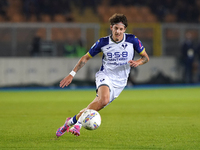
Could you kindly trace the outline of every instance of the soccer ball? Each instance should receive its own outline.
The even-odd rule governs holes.
[[[98,128],[100,126],[101,122],[101,118],[100,114],[96,111],[91,109],[86,109],[88,110],[84,111],[81,117],[81,122],[84,128],[90,130],[94,130]]]

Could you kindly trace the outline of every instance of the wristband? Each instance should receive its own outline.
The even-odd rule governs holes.
[[[76,74],[76,72],[72,70],[69,74],[73,76],[73,78]]]

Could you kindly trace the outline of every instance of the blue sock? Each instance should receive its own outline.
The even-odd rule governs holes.
[[[76,117],[78,116],[75,115],[72,119],[74,124],[78,123],[77,122],[77,118]]]
[[[70,126],[71,126],[77,123],[77,120],[76,115],[70,119],[67,124]]]

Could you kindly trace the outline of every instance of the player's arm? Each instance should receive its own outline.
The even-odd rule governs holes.
[[[135,61],[134,60],[130,60],[129,62],[131,67],[138,67],[136,66],[142,65],[148,62],[149,61],[149,57],[145,50],[141,53],[140,54],[141,58]]]
[[[65,88],[63,87],[67,86],[72,82],[73,78],[78,71],[84,66],[91,57],[87,52],[85,55],[81,57],[81,58],[75,66],[73,70],[72,70],[68,76],[66,76],[62,81],[61,79],[60,86],[60,87]]]
[[[81,57],[81,58],[76,65],[73,70],[73,71],[78,72],[87,62],[91,57],[90,57],[88,53],[85,54],[85,55]]]

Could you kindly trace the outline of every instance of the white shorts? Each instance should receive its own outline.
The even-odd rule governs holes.
[[[96,84],[96,89],[98,90],[99,87],[103,85],[105,85],[109,87],[110,91],[110,100],[108,104],[107,105],[109,104],[120,95],[121,92],[123,91],[124,87],[113,87],[113,86],[109,78],[102,72],[97,72],[96,77],[96,82],[95,80]]]

